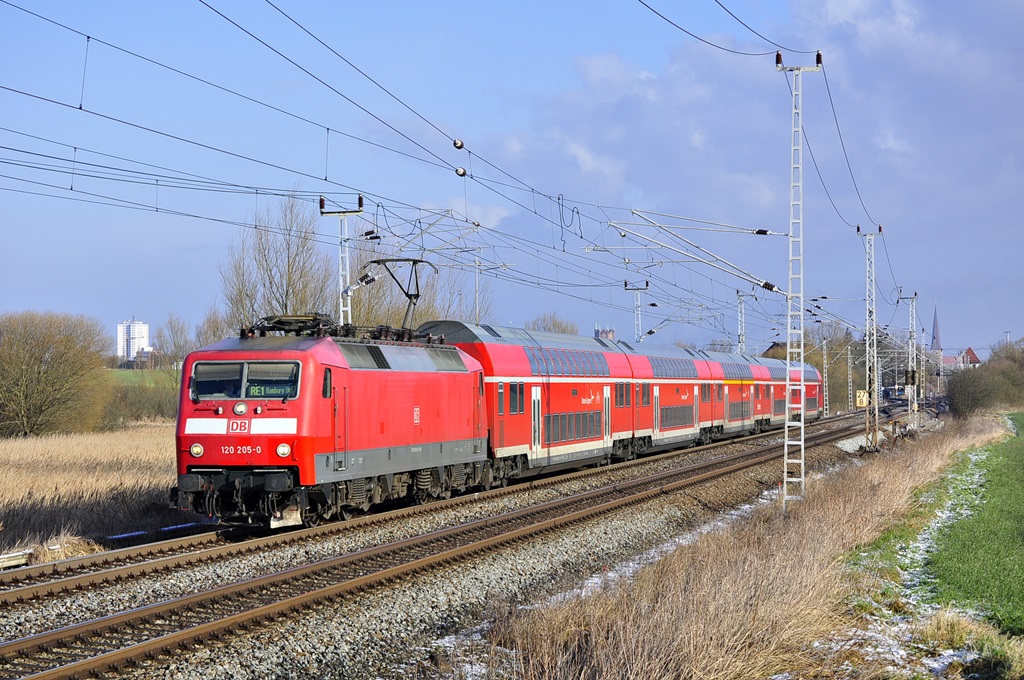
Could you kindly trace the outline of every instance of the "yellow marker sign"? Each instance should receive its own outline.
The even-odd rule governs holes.
[[[858,408],[867,407],[869,403],[869,392],[866,390],[857,390],[856,397],[856,404]]]

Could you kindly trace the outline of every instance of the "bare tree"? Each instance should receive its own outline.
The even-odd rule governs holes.
[[[0,436],[25,436],[49,432],[90,430],[100,422],[110,389],[105,364],[106,357],[113,342],[98,320],[86,316],[49,312],[28,311],[0,315],[0,401]]]
[[[528,330],[534,330],[560,333],[571,334],[579,334],[579,328],[576,323],[560,318],[557,312],[548,312],[526,323],[525,328]]]
[[[179,369],[188,353],[195,347],[195,341],[191,335],[188,322],[172,312],[168,316],[166,323],[158,328],[155,339],[155,344],[161,355],[163,364],[167,368]]]
[[[194,347],[204,347],[214,343],[238,333],[238,328],[230,328],[225,315],[220,311],[216,305],[211,305],[208,309],[204,319],[195,329]]]
[[[335,252],[316,241],[316,230],[320,217],[313,208],[294,198],[283,199],[275,215],[265,211],[257,217],[255,230],[243,232],[232,245],[221,269],[224,312],[211,310],[197,332],[203,334],[201,345],[220,339],[216,335],[228,330],[224,337],[266,315],[321,312],[336,318],[339,304],[337,261]],[[351,280],[354,285],[350,299],[353,324],[360,326],[401,326],[409,303],[401,288],[410,288],[410,265],[390,265],[401,286],[379,265],[371,265],[371,261],[398,258],[404,254],[380,242],[352,239],[350,253]],[[475,321],[478,298],[481,318],[489,316],[492,305],[489,286],[486,281],[474,292],[475,282],[464,269],[449,266],[431,267],[421,266],[418,271],[420,286],[413,327],[419,319],[452,319]],[[372,283],[358,283],[364,273],[376,278]]]
[[[320,218],[315,208],[293,197],[284,198],[274,213],[268,208],[255,217],[256,229],[244,231],[230,249],[227,261],[221,265],[221,273],[226,309],[224,316],[229,327],[240,328],[263,316],[270,314],[289,314],[328,310],[336,307],[337,274],[336,265],[329,253],[317,240],[316,228]]]

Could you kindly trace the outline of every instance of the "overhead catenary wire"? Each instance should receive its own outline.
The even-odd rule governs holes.
[[[538,217],[553,225],[558,224],[560,231],[564,226],[564,221],[557,217],[553,218],[546,216],[535,206],[531,208],[528,199],[524,200],[515,199],[513,193],[512,201]],[[550,246],[543,244],[536,240],[532,241],[537,249],[544,248],[547,255],[544,261],[546,265],[560,267],[564,270],[568,270],[566,263],[563,258],[555,256]],[[576,210],[575,214],[583,220],[583,224],[604,224],[601,219],[590,214],[584,210]],[[567,203],[559,201],[557,195],[544,193],[531,189],[530,194],[536,197],[541,197],[553,204],[561,206]],[[595,242],[600,236],[601,232],[595,235],[589,229],[585,232],[581,232],[575,235],[585,239],[585,242]],[[495,180],[477,176],[471,178],[482,184],[489,184],[494,187],[501,187],[503,183],[499,180]],[[585,266],[580,265],[575,267],[575,273],[582,275],[594,272]],[[512,193],[511,189],[520,190],[523,185],[516,180],[516,184],[509,184],[504,187],[510,191],[507,193]],[[594,204],[587,204],[592,207],[598,209],[606,213],[605,207]],[[509,243],[516,242],[523,242],[516,240],[515,234],[508,237]],[[164,180],[160,177],[154,177],[152,181],[159,181],[161,186],[164,186]],[[571,284],[563,281],[559,284],[563,287],[574,285],[587,285],[585,284]],[[600,282],[595,282],[589,285],[602,286],[611,284]],[[313,178],[320,179],[319,176],[314,176],[311,172],[304,175]],[[341,186],[355,192],[355,187]],[[585,205],[580,201],[572,201],[580,206]],[[716,304],[721,304],[721,301],[715,300]],[[324,129],[333,129],[324,125]],[[470,222],[467,215],[465,222]],[[284,169],[289,172],[294,172],[290,169]],[[573,230],[567,230],[563,233],[568,233]],[[264,193],[264,189],[260,189],[260,193]],[[712,281],[714,280],[709,277],[704,277]],[[608,277],[610,281],[614,274]],[[673,289],[678,289],[673,283]],[[310,122],[307,118],[304,122]],[[499,195],[505,195],[499,191]],[[207,190],[214,190],[208,187]],[[584,259],[579,262],[586,262]],[[438,164],[437,167],[443,167]]]

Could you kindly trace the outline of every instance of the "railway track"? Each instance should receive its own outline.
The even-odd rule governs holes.
[[[664,471],[541,504],[303,566],[17,640],[0,645],[0,677],[59,678],[101,673],[242,627],[253,625],[323,601],[349,597],[354,593],[408,575],[458,561],[577,522],[581,522],[648,499],[773,460],[780,455],[781,443]],[[808,446],[851,436],[848,428],[807,435]],[[352,526],[348,522],[319,529]]]
[[[681,449],[639,459],[611,467],[592,468],[438,502],[370,515],[343,522],[241,541],[234,540],[229,533],[216,531],[55,562],[8,570],[0,572],[0,606],[143,577],[151,574],[198,565],[297,544],[315,538],[325,538],[378,523],[398,521],[408,517],[499,497],[552,486],[576,479],[597,476],[694,454],[695,449]],[[774,436],[779,432],[769,432],[749,437],[719,442],[700,448],[705,453],[725,447]],[[818,428],[839,424],[848,418],[841,417],[814,424]]]

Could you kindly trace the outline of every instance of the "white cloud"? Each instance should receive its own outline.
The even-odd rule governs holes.
[[[899,136],[892,129],[888,129],[875,136],[874,141],[880,151],[888,153],[907,154],[912,152],[912,147],[906,140]]]

